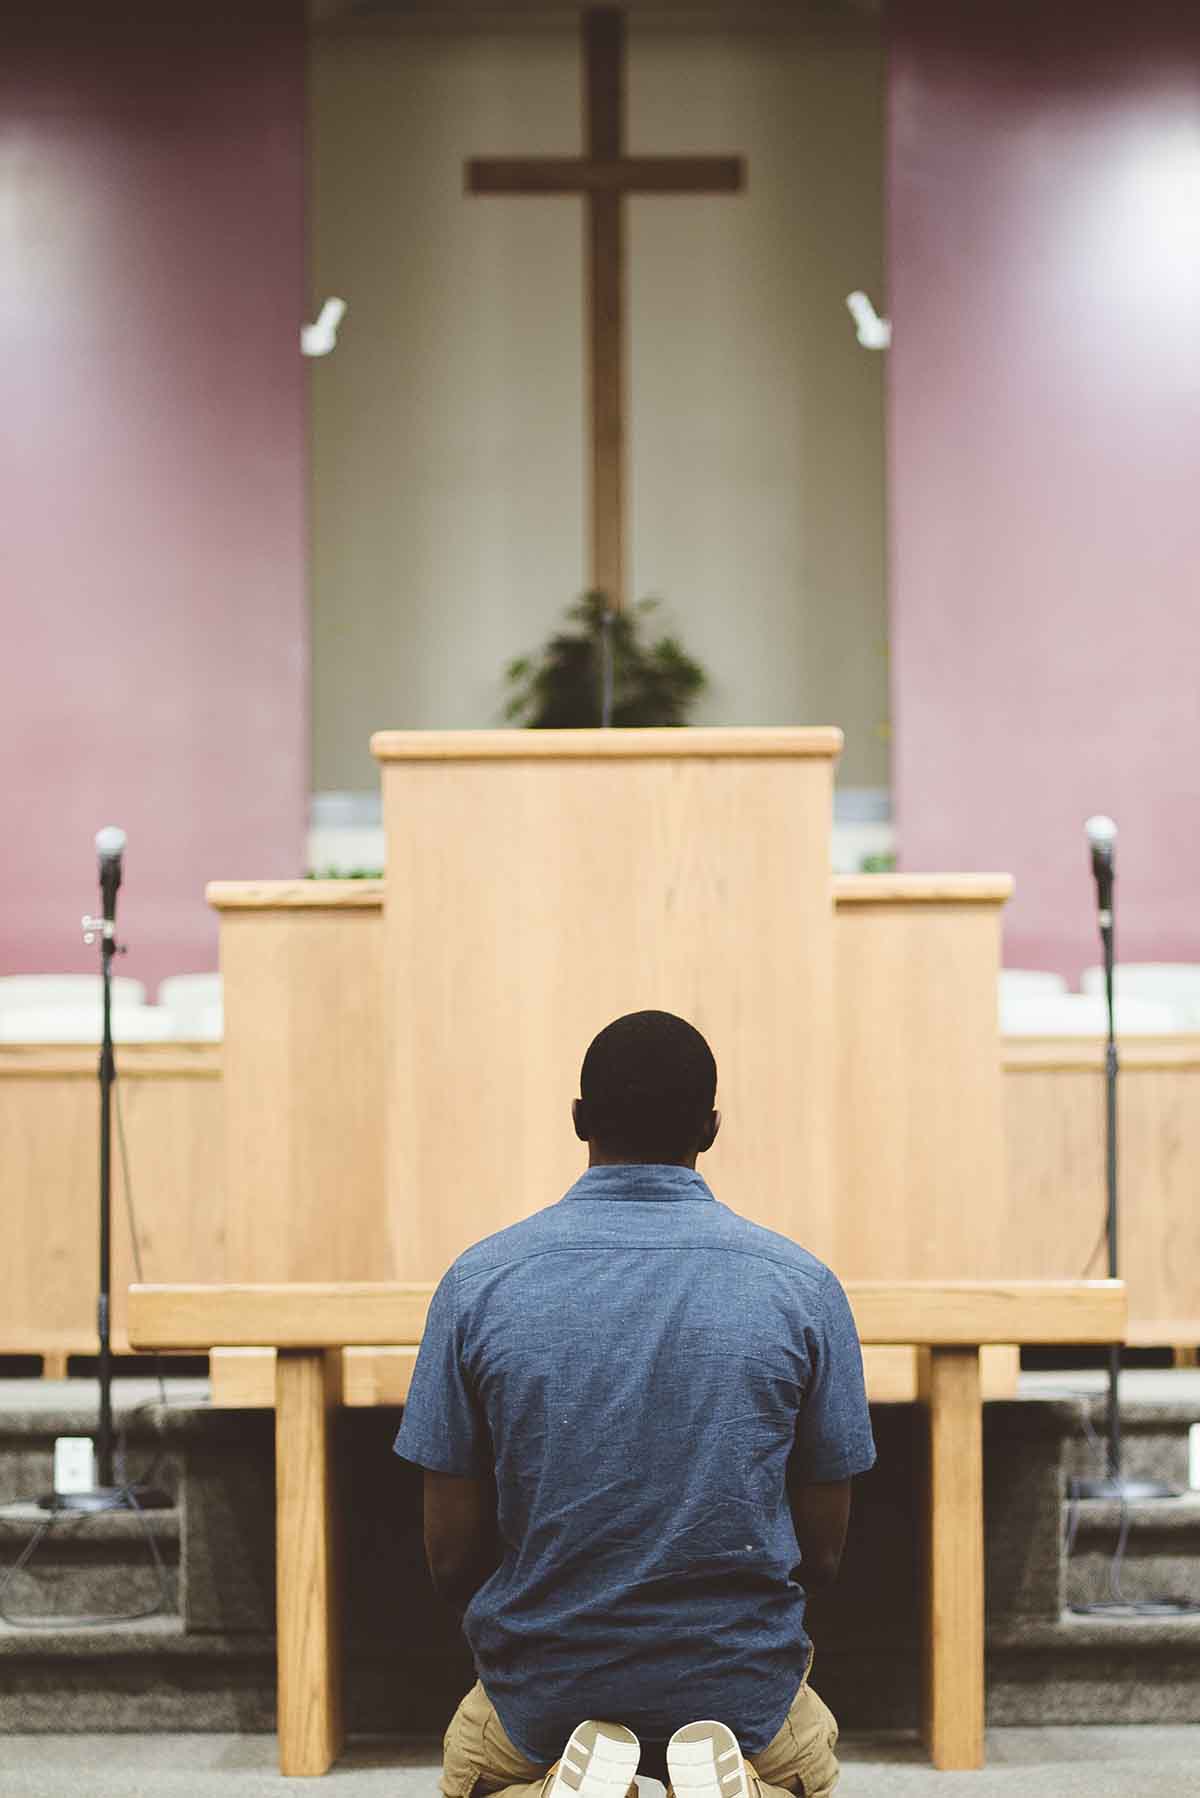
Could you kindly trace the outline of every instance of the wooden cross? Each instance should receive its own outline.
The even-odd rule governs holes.
[[[625,93],[625,17],[618,9],[589,9],[583,16],[583,81],[587,153],[582,157],[555,157],[471,159],[465,166],[466,191],[473,194],[581,195],[587,200],[588,228],[586,275],[588,305],[591,484],[590,523],[591,589],[602,592],[618,610],[624,602],[625,432],[626,389],[623,198],[629,194],[690,194],[735,192],[743,186],[744,168],[739,157],[633,157],[624,155]]]

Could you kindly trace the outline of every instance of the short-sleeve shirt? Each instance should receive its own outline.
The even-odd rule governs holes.
[[[716,1717],[733,1727],[747,1755],[761,1751],[779,1730],[809,1662],[802,1569],[784,1475],[803,1483],[840,1481],[870,1469],[875,1455],[857,1335],[844,1292],[831,1270],[790,1239],[751,1223],[716,1201],[700,1174],[677,1166],[618,1165],[589,1169],[560,1202],[468,1249],[449,1269],[433,1297],[395,1452],[423,1468],[466,1477],[495,1472],[502,1562],[465,1610],[464,1627],[481,1682],[513,1744],[538,1765],[556,1760],[570,1731],[585,1717],[611,1717],[656,1743],[697,1718]]]

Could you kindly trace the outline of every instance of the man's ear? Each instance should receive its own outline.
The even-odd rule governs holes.
[[[720,1129],[721,1123],[721,1114],[718,1110],[714,1110],[707,1121],[698,1146],[698,1153],[703,1153],[712,1148]]]
[[[582,1099],[576,1099],[572,1105],[572,1118],[576,1136],[582,1142],[587,1143],[590,1139],[590,1131],[586,1108]]]

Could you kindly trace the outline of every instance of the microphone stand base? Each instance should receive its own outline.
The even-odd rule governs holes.
[[[1099,1478],[1073,1479],[1069,1485],[1069,1498],[1087,1501],[1103,1500],[1126,1502],[1139,1502],[1178,1498],[1181,1494],[1180,1489],[1159,1481],[1129,1478],[1119,1475]]]
[[[100,1487],[87,1492],[69,1493],[52,1492],[41,1495],[36,1501],[38,1508],[48,1512],[93,1513],[117,1510],[146,1511],[170,1510],[175,1508],[175,1501],[162,1489],[136,1486]]]

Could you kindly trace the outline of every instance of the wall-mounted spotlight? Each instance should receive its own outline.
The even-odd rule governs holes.
[[[888,348],[891,342],[891,322],[879,317],[870,299],[864,292],[856,290],[847,296],[846,304],[855,322],[857,339],[862,346],[871,349],[880,350]]]
[[[347,310],[347,304],[342,298],[332,297],[325,301],[316,322],[301,326],[301,350],[304,355],[313,357],[327,355],[336,345],[338,328]]]

